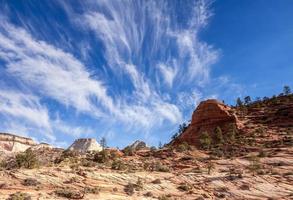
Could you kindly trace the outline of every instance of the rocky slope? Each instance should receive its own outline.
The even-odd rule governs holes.
[[[112,169],[113,163],[117,163],[117,161],[109,161],[109,163],[95,163],[90,166],[77,162],[78,159],[82,160],[85,158],[72,157],[67,161],[47,167],[43,167],[34,169],[0,170],[0,199],[6,199],[17,192],[25,193],[33,199],[46,200],[54,199],[59,200],[64,199],[81,199],[90,200],[94,199],[113,200],[125,200],[129,199],[138,200],[153,200],[157,199],[162,200],[176,200],[185,199],[190,200],[199,199],[245,199],[258,200],[281,199],[288,200],[293,198],[293,188],[292,184],[293,178],[293,153],[292,149],[268,150],[269,156],[259,158],[258,164],[261,166],[261,172],[253,171],[254,161],[251,160],[251,156],[228,159],[212,159],[203,152],[196,151],[196,150],[181,152],[168,149],[157,150],[146,155],[145,152],[132,156],[124,156],[118,159],[125,167]]]
[[[235,107],[230,107],[216,100],[209,100],[201,102],[193,113],[191,122],[187,129],[172,142],[173,145],[177,145],[185,142],[196,147],[200,147],[200,138],[204,132],[208,133],[212,140],[215,136],[215,130],[218,126],[222,131],[223,139],[231,131],[232,127],[239,137],[243,139],[241,145],[249,145],[247,144],[242,144],[246,139],[253,146],[269,145],[275,142],[289,145],[292,144],[293,124],[293,95],[289,95],[287,96],[282,96],[255,102],[243,106]]]
[[[85,199],[122,200],[126,199],[141,200],[145,199],[174,200],[186,199],[191,200],[214,199],[288,200],[293,198],[293,141],[293,96],[289,96],[272,98],[239,107],[229,107],[215,100],[209,100],[201,103],[193,114],[191,123],[184,132],[169,145],[162,149],[144,148],[145,143],[137,142],[132,146],[135,150],[131,154],[114,149],[106,149],[102,151],[90,152],[92,141],[83,139],[76,142],[72,147],[74,151],[51,148],[36,148],[32,147],[30,153],[23,153],[20,162],[24,162],[25,165],[7,168],[2,162],[0,166],[0,199],[12,199],[21,195],[30,199],[46,200],[55,199]],[[218,126],[222,130],[223,142],[203,150],[200,145],[200,137],[205,131],[214,139],[214,131]],[[226,135],[231,129],[231,124],[235,129],[235,138],[228,141]],[[38,167],[29,169],[30,165],[26,167],[31,161],[38,162]]]

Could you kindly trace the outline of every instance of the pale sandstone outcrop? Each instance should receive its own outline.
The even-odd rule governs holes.
[[[31,150],[35,150],[46,149],[53,149],[53,146],[50,145],[46,143],[41,143],[39,144],[38,144],[34,146],[31,147]]]
[[[75,140],[73,144],[67,149],[71,150],[76,151],[83,153],[85,153],[91,151],[101,151],[102,149],[102,148],[99,143],[97,143],[96,139],[92,138],[82,138]]]
[[[6,133],[0,133],[0,150],[4,152],[22,152],[31,147],[37,144],[32,140],[32,139],[15,135]]]
[[[136,151],[148,148],[145,142],[138,140],[135,141],[135,142],[125,148],[125,149],[128,148],[132,150],[132,151]]]

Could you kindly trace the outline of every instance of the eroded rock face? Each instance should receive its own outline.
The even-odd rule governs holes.
[[[5,133],[0,133],[0,150],[6,152],[13,152],[11,153],[18,152],[22,152],[31,147],[36,145],[36,143],[30,138],[23,137],[11,134]]]
[[[47,149],[53,149],[53,146],[50,145],[46,143],[42,143],[38,144],[34,146],[31,147],[31,150],[36,151],[34,150]]]
[[[142,141],[136,140],[134,143],[126,147],[126,148],[130,148],[132,151],[136,151],[147,148],[147,147],[146,143]]]
[[[77,151],[81,153],[85,153],[91,151],[101,151],[102,149],[102,147],[97,143],[96,139],[92,138],[81,138],[76,140],[75,140],[73,144],[68,148],[70,150]]]
[[[223,135],[233,124],[238,130],[241,126],[240,123],[230,107],[214,99],[210,99],[200,103],[196,109],[193,113],[191,123],[188,127],[174,142],[176,144],[183,142],[187,142],[188,144],[198,146],[199,144],[199,139],[202,133],[206,131],[210,134],[212,134],[216,127],[220,127],[223,131]]]

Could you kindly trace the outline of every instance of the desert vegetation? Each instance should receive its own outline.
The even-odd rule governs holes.
[[[40,149],[35,150],[29,149],[1,160],[0,176],[5,178],[0,180],[0,192],[5,191],[3,199],[51,199],[93,199],[98,198],[105,199],[109,197],[113,199],[117,198],[126,199],[132,198],[139,199],[147,198],[152,199],[168,199],[172,200],[185,198],[190,199],[205,199],[220,198],[237,199],[244,197],[258,199],[254,192],[264,199],[272,194],[283,199],[290,199],[292,191],[291,180],[293,167],[291,162],[292,146],[292,128],[287,118],[292,115],[286,106],[290,106],[293,99],[291,93],[287,88],[283,95],[270,98],[265,98],[256,102],[247,97],[243,101],[240,106],[235,107],[228,113],[233,113],[238,116],[239,124],[234,123],[218,124],[213,128],[201,129],[197,142],[198,146],[194,145],[188,140],[181,140],[184,133],[190,130],[190,125],[182,124],[172,141],[181,141],[164,145],[160,144],[158,148],[154,147],[146,147],[142,144],[136,142],[137,146],[128,146],[122,150],[107,147],[105,139],[103,143],[103,148],[98,151],[90,151],[85,153],[72,150]],[[265,189],[261,184],[267,184]],[[276,183],[282,183],[281,187]],[[240,123],[243,128],[239,128]]]

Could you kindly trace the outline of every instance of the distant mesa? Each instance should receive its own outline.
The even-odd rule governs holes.
[[[101,151],[102,149],[102,148],[98,142],[93,138],[82,138],[75,140],[73,144],[67,149],[69,150],[76,151],[82,153],[84,153],[92,151]]]
[[[186,141],[189,145],[198,146],[200,145],[199,140],[200,137],[204,132],[211,133],[219,126],[224,132],[233,124],[235,128],[240,129],[242,125],[235,114],[234,114],[232,109],[228,106],[221,102],[215,99],[209,99],[200,103],[193,113],[191,122],[187,129],[173,141],[173,144],[178,144]]]
[[[45,149],[53,149],[54,147],[49,144],[45,143],[42,143],[38,144],[29,148],[32,150],[36,150]]]
[[[126,147],[125,148],[125,149],[129,149],[133,151],[136,151],[146,149],[148,148],[145,142],[138,140],[135,141],[135,142],[130,145]]]
[[[33,146],[37,145],[37,143],[30,138],[28,138],[7,133],[0,133],[0,151],[9,152],[13,153],[22,152]]]

